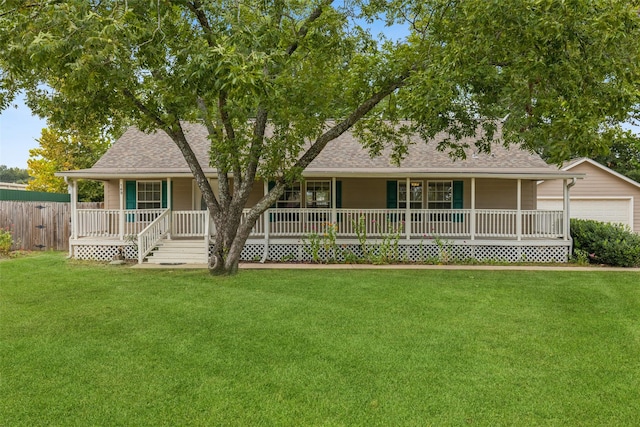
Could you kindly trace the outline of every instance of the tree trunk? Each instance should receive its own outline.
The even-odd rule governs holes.
[[[243,247],[255,223],[255,220],[249,223],[245,223],[238,227],[237,223],[243,211],[241,211],[237,214],[238,220],[234,221],[221,221],[220,225],[216,224],[216,234],[213,252],[209,259],[209,273],[212,275],[231,275],[237,273],[239,263]]]

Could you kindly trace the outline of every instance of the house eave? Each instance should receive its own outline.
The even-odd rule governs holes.
[[[586,174],[562,171],[536,170],[527,171],[517,170],[512,171],[504,170],[477,170],[473,171],[449,170],[429,171],[422,169],[410,169],[384,168],[386,169],[368,170],[337,170],[328,169],[320,170],[308,169],[303,172],[303,176],[308,178],[315,177],[368,178],[418,178],[449,179],[482,178],[505,179],[547,180],[556,179],[583,179]]]
[[[337,169],[307,169],[302,174],[304,178],[412,178],[435,179],[457,179],[482,178],[540,180],[567,179],[575,178],[583,179],[586,174],[566,171],[532,170],[528,171],[518,170],[513,171],[505,170],[446,170],[430,171],[418,168],[410,169],[403,168],[353,169],[349,170],[335,168]],[[193,176],[190,171],[180,170],[147,171],[141,170],[106,170],[87,169],[82,170],[59,172],[54,175],[74,179],[86,179],[102,181],[113,179],[152,179],[175,178],[189,178]],[[205,171],[205,175],[210,178],[216,178],[218,174],[214,171]]]

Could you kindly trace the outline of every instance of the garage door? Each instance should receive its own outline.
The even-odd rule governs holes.
[[[619,223],[631,225],[630,215],[631,209],[630,210],[631,200],[627,199],[571,199],[570,209],[572,218],[587,219],[595,220],[604,222]],[[545,210],[562,210],[563,200],[538,198],[538,209]]]

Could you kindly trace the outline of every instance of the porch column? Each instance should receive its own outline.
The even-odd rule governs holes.
[[[569,183],[567,179],[563,179],[563,240],[570,240],[570,189],[576,182]]]
[[[172,203],[172,180],[171,178],[167,178],[167,208],[172,212],[169,216],[169,230],[167,235],[167,239],[171,241],[171,236],[173,228],[173,223],[172,218],[173,220]]]
[[[406,179],[406,195],[405,200],[406,204],[405,211],[405,225],[406,239],[409,240],[411,233],[411,219],[410,198],[410,194],[411,188],[410,183],[410,179],[408,176]]]
[[[270,208],[267,208],[263,214],[264,230],[264,243],[263,256],[260,262],[263,263],[267,260],[268,254],[269,243],[270,225],[270,214],[269,212]],[[269,191],[268,185],[268,181],[265,180],[263,183],[263,195],[267,195]]]
[[[475,210],[476,206],[476,182],[474,176],[471,180],[471,206],[470,229],[470,239],[475,241],[476,225],[476,214]]]
[[[336,178],[332,176],[331,189],[331,198],[332,214],[331,212],[332,219],[332,223],[337,225],[337,209],[336,204],[337,200],[336,191]]]
[[[119,218],[119,239],[124,241],[125,219],[124,211],[125,205],[125,196],[124,185],[124,181],[121,177],[119,180],[119,211],[120,209]]]
[[[517,179],[517,206],[516,229],[517,239],[519,242],[522,238],[522,206],[521,208],[522,202],[522,188],[521,183],[522,185],[521,179]]]
[[[77,207],[78,191],[77,180],[72,179],[70,183],[70,188],[71,210],[72,217],[71,226],[71,232],[73,239],[78,239],[78,216]]]

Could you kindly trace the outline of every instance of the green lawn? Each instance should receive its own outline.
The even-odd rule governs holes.
[[[203,271],[140,270],[67,261],[61,253],[0,261],[0,426],[221,425],[348,425],[375,426],[480,425],[637,425],[640,412],[640,274],[632,272],[507,272],[503,271],[373,270],[242,271],[234,278],[213,278]]]

